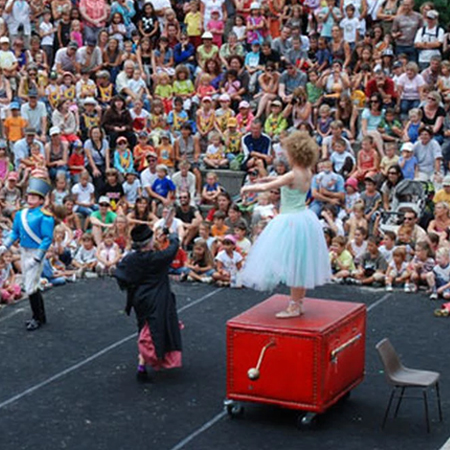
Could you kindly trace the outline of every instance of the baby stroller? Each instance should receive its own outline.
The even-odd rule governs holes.
[[[390,211],[383,211],[381,214],[380,228],[382,232],[391,231],[396,231],[401,224],[402,223],[405,210],[411,208],[416,212],[419,220],[424,215],[427,204],[427,189],[424,183],[420,181],[408,180],[402,180],[394,189],[393,198]]]

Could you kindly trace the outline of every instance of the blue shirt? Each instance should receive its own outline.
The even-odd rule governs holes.
[[[260,138],[254,138],[251,132],[247,134],[242,138],[243,149],[245,157],[248,158],[251,152],[257,152],[266,155],[270,154],[271,144],[271,138],[267,135],[262,132]]]
[[[415,169],[418,164],[417,158],[414,155],[411,159],[405,160],[402,155],[399,160],[399,163],[403,163],[403,161],[405,161],[405,165],[401,168],[403,175],[404,179],[414,180],[415,176]]]
[[[166,177],[162,179],[161,178],[157,178],[154,182],[152,186],[152,190],[157,194],[165,198],[167,197],[168,193],[176,190],[176,188],[174,184],[169,178]]]
[[[21,247],[40,250],[40,257],[43,258],[53,239],[54,219],[49,213],[43,212],[43,208],[39,207],[38,208],[28,209],[27,218],[28,226],[40,240],[38,243],[32,236],[28,234],[24,226],[23,219],[24,215],[23,210],[17,212],[14,219],[12,231],[4,243],[5,246],[9,248],[13,243],[19,239]]]

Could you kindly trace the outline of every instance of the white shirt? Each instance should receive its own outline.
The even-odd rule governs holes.
[[[144,188],[143,193],[143,196],[148,197],[148,193],[146,189],[145,188],[150,187],[153,185],[154,181],[158,178],[155,170],[155,173],[151,173],[149,168],[146,168],[141,174],[141,180],[142,188]]]
[[[360,20],[356,17],[351,18],[345,17],[340,21],[340,27],[343,31],[343,39],[349,43],[355,43],[357,38],[357,32],[360,28]]]
[[[243,260],[243,258],[238,252],[234,251],[232,257],[229,256],[225,250],[221,250],[218,254],[215,259],[216,261],[220,261],[223,265],[225,270],[231,274],[235,274],[238,272],[237,265],[239,263]]]
[[[127,202],[134,205],[138,196],[138,190],[141,186],[141,182],[137,179],[136,178],[132,184],[131,184],[126,181],[122,184],[122,185],[125,195]]]
[[[52,33],[52,34],[44,36],[41,41],[41,45],[44,46],[52,46],[53,48],[54,36],[55,33]],[[54,24],[42,22],[39,27],[41,32],[43,33],[47,33],[51,31],[54,26],[52,25]]]
[[[444,35],[445,33],[443,28],[438,26],[430,29],[426,26],[419,29],[416,34],[414,44],[421,43],[440,42],[442,45],[444,41]],[[439,48],[434,49],[419,49],[419,54],[418,61],[421,63],[429,63],[432,57],[436,55],[440,56],[441,52]]]
[[[31,9],[28,2],[24,0],[9,0],[5,8],[9,8],[8,7],[10,3],[14,2],[12,9],[10,13],[6,15],[6,20],[8,27],[10,35],[14,35],[18,33],[18,29],[21,24],[23,27],[24,33],[27,37],[31,35],[31,24],[30,20],[31,14]]]
[[[7,50],[7,51],[0,50],[0,68],[5,69],[7,69],[11,68],[13,64],[17,62],[17,58],[11,50]]]
[[[94,192],[94,187],[92,183],[87,183],[87,185],[82,187],[81,183],[76,183],[72,188],[72,193],[75,197],[76,195],[77,202],[85,204],[90,203],[91,203],[91,196]]]

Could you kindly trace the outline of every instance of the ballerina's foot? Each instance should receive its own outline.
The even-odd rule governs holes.
[[[287,309],[276,314],[276,317],[281,319],[288,318],[292,318],[301,316],[303,314],[302,303],[291,301],[289,304]]]

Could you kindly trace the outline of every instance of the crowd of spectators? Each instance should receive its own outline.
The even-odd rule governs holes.
[[[226,170],[242,173],[246,184],[283,174],[290,169],[280,141],[293,129],[300,129],[316,137],[321,157],[311,187],[309,206],[321,219],[329,243],[334,282],[393,286],[401,284],[410,293],[425,284],[433,298],[450,295],[449,235],[450,217],[450,80],[450,34],[432,2],[425,2],[416,12],[413,0],[188,0],[0,0],[0,188],[0,226],[5,237],[17,212],[24,204],[24,195],[31,172],[48,173],[54,188],[46,204],[59,219],[43,273],[42,288],[86,277],[107,276],[131,247],[130,231],[135,224],[147,223],[154,229],[156,250],[169,245],[163,227],[178,233],[182,245],[172,265],[172,275],[178,279],[239,286],[239,271],[254,240],[280,209],[280,191],[232,197],[223,187],[220,176]],[[0,286],[3,303],[20,298],[18,249],[14,247],[0,259]],[[401,211],[397,220],[384,227],[386,214],[392,212],[400,186],[416,181],[424,187],[421,201]]]

